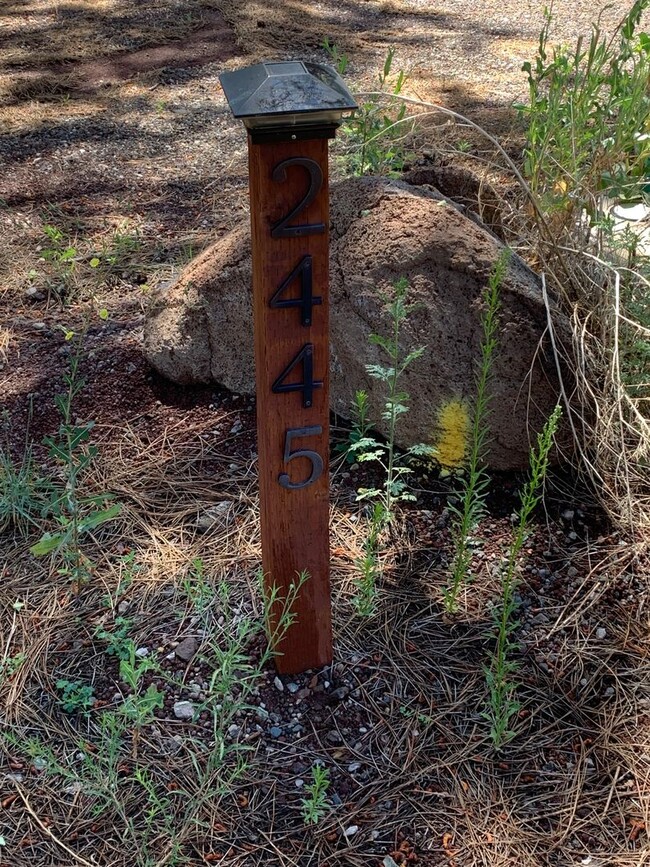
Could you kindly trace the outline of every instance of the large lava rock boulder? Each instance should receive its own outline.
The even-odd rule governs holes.
[[[416,304],[400,335],[404,352],[423,345],[427,351],[405,371],[401,387],[410,395],[408,413],[401,418],[398,438],[403,446],[421,442],[439,446],[443,465],[459,465],[465,451],[481,340],[482,293],[503,246],[487,229],[467,217],[434,190],[376,177],[343,180],[331,190],[331,408],[347,419],[356,389],[368,391],[373,417],[380,431],[384,397],[383,384],[367,375],[367,364],[386,364],[381,348],[369,342],[369,334],[390,332],[386,303],[398,278],[408,278],[410,300]],[[154,297],[146,318],[144,349],[148,361],[162,375],[178,383],[219,383],[236,392],[254,394],[254,372],[250,234],[248,224],[242,224],[210,247],[185,268],[177,281]],[[491,441],[488,462],[493,469],[517,469],[527,466],[530,445],[559,398],[555,364],[546,337],[547,317],[538,277],[514,255],[501,288],[500,341],[492,385]]]

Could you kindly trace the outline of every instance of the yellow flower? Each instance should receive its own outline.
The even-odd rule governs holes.
[[[442,467],[447,468],[457,468],[463,466],[467,452],[470,427],[470,420],[468,410],[465,404],[462,400],[455,398],[449,401],[438,410],[437,419],[437,428],[436,457]]]

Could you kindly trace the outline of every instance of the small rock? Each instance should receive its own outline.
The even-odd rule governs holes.
[[[359,830],[359,826],[355,825],[350,825],[344,831],[344,836],[347,838],[354,836]]]
[[[349,764],[347,769],[349,773],[353,773],[357,771],[361,768],[361,763],[359,762],[353,762]]]
[[[602,640],[606,638],[607,634],[606,628],[600,627],[596,629],[596,637],[598,640]]]
[[[173,710],[175,717],[182,720],[192,720],[195,712],[194,705],[189,701],[179,701],[174,703]]]
[[[232,723],[228,728],[227,732],[229,736],[233,739],[239,735],[241,729],[239,725]]]
[[[177,658],[185,662],[189,662],[195,654],[198,648],[198,640],[193,636],[188,636],[179,643],[175,649],[174,653]]]
[[[36,771],[40,772],[45,770],[47,766],[47,762],[45,758],[36,756],[33,761],[32,765]]]
[[[297,779],[296,778],[295,783],[296,788],[302,788],[304,785],[304,780],[302,779]]]
[[[575,514],[574,510],[568,509],[567,509],[563,511],[561,516],[563,520],[567,522],[571,522],[573,519]]]
[[[201,531],[210,530],[216,523],[227,523],[231,516],[232,508],[232,502],[225,500],[217,503],[207,509],[196,518],[196,528]]]
[[[282,735],[283,731],[281,727],[277,726],[272,726],[269,731],[270,735],[274,738],[278,738]]]
[[[123,614],[127,612],[129,608],[129,603],[125,600],[123,600],[118,603],[117,609],[118,607],[118,613]]]
[[[281,680],[278,676],[275,676],[274,681],[275,688],[282,692],[284,691],[284,685]]]
[[[137,648],[135,652],[136,657],[140,658],[144,658],[148,656],[149,654],[149,650],[147,647],[143,646],[144,647]]]
[[[18,783],[22,783],[24,779],[24,775],[20,773],[10,773],[8,774],[4,774],[4,779],[10,782]]]
[[[299,685],[293,682],[291,682],[287,684],[287,688],[290,693],[293,694],[297,693],[300,689]]]
[[[573,566],[570,566],[567,570],[567,577],[571,579],[572,578],[576,577],[578,574],[578,569]]]
[[[45,300],[45,294],[36,288],[37,287],[30,286],[23,293],[26,300],[36,302]]]
[[[330,695],[330,699],[337,701],[341,701],[345,699],[348,695],[350,691],[349,687],[343,686],[332,691]]]
[[[326,739],[330,744],[335,745],[339,745],[343,743],[343,738],[340,733],[336,730],[332,730],[326,734]]]

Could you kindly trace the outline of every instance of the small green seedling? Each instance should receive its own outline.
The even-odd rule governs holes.
[[[302,799],[302,815],[305,824],[317,824],[327,813],[329,809],[326,801],[326,797],[330,782],[328,769],[318,763],[312,766],[312,780],[310,784],[306,786],[307,798]]]
[[[95,705],[95,699],[93,687],[78,681],[70,681],[61,679],[56,682],[57,689],[61,692],[61,696],[58,701],[63,710],[67,713],[82,712],[87,712]]]

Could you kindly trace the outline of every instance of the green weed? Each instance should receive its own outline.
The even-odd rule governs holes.
[[[48,496],[51,492],[51,486],[41,474],[34,460],[32,443],[29,438],[29,420],[26,428],[24,445],[18,461],[12,457],[9,436],[9,415],[4,412],[4,425],[6,437],[6,445],[0,448],[0,531],[12,528],[22,535],[27,535],[31,528],[39,526],[39,520],[46,513]]]
[[[329,810],[326,799],[330,781],[328,769],[319,763],[312,766],[312,781],[305,787],[308,794],[307,798],[302,799],[302,811],[303,819],[305,824],[317,824],[326,815]]]
[[[417,456],[432,456],[433,450],[428,446],[420,444],[411,447],[403,453],[397,453],[396,438],[399,421],[408,411],[409,395],[400,389],[400,381],[407,368],[424,353],[426,347],[418,347],[403,355],[400,345],[400,329],[414,307],[407,302],[409,283],[403,278],[396,282],[393,297],[386,306],[391,324],[391,336],[370,334],[370,342],[380,347],[388,357],[388,365],[373,364],[365,366],[370,375],[385,385],[386,395],[382,418],[387,428],[387,442],[378,441],[371,433],[367,412],[367,396],[356,393],[356,408],[363,421],[363,429],[358,428],[351,437],[348,451],[359,462],[372,462],[379,465],[383,478],[382,487],[358,489],[358,500],[374,500],[369,533],[365,545],[364,556],[357,564],[359,568],[358,593],[354,603],[360,614],[369,615],[374,612],[377,593],[376,580],[379,574],[379,552],[381,532],[394,521],[394,503],[400,501],[414,501],[415,497],[408,489],[406,476],[412,472],[408,459]]]
[[[45,224],[42,229],[47,241],[40,251],[41,260],[49,265],[49,274],[47,278],[48,289],[54,292],[60,300],[64,300],[71,293],[73,286],[73,278],[75,273],[77,261],[77,250],[62,230],[52,224]]]
[[[483,714],[490,724],[490,736],[496,749],[500,748],[517,734],[510,725],[521,708],[516,696],[516,685],[515,676],[519,666],[510,656],[518,647],[512,636],[518,623],[513,619],[516,608],[515,593],[518,584],[517,561],[527,535],[530,518],[541,497],[541,492],[547,472],[549,456],[561,416],[561,408],[558,404],[537,437],[537,445],[531,450],[529,478],[522,492],[517,524],[513,541],[509,549],[506,562],[501,575],[501,599],[494,612],[496,635],[496,645],[491,654],[490,664],[484,669],[489,693],[488,709]]]
[[[529,104],[517,106],[528,125],[528,141],[524,154],[524,168],[533,192],[538,195],[545,213],[564,213],[569,224],[571,215],[584,209],[594,220],[598,218],[598,207],[604,195],[613,198],[639,198],[644,194],[650,167],[650,99],[647,86],[650,70],[650,35],[635,32],[650,0],[636,0],[612,37],[604,36],[596,24],[587,45],[581,36],[573,50],[563,46],[548,49],[551,12],[547,7],[535,60],[524,64],[523,69],[528,74]]]
[[[382,416],[387,428],[387,442],[380,442],[370,435],[369,431],[349,447],[359,462],[373,462],[380,465],[384,480],[381,488],[359,489],[359,499],[370,499],[379,501],[383,508],[384,521],[392,522],[394,503],[398,501],[415,500],[414,495],[409,491],[405,477],[412,472],[407,460],[413,456],[431,456],[432,450],[429,446],[416,445],[399,455],[396,446],[396,438],[399,421],[408,411],[409,395],[400,389],[400,381],[407,368],[424,353],[426,347],[418,347],[403,355],[400,345],[400,329],[414,307],[407,302],[409,283],[403,278],[395,283],[393,299],[386,306],[391,325],[390,337],[372,333],[369,341],[383,349],[388,357],[388,365],[375,364],[365,365],[369,375],[384,384],[386,391],[385,406]]]
[[[51,505],[58,527],[57,532],[46,532],[30,550],[34,556],[56,555],[61,563],[59,573],[67,576],[78,590],[90,575],[90,562],[81,550],[81,537],[117,516],[121,507],[116,503],[106,506],[112,495],[108,494],[85,496],[82,492],[82,484],[85,475],[97,454],[97,448],[89,443],[90,433],[94,425],[92,421],[79,424],[73,420],[73,410],[74,400],[86,384],[79,374],[79,367],[83,346],[83,333],[76,337],[75,351],[71,352],[69,369],[64,378],[66,390],[53,398],[61,419],[57,437],[46,437],[44,442],[52,459],[61,467],[65,482],[64,489],[55,491]],[[66,340],[75,341],[75,334],[71,331],[66,331]]]
[[[353,174],[361,176],[367,174],[380,174],[397,175],[402,171],[406,157],[404,145],[404,123],[406,119],[406,105],[396,99],[402,91],[407,79],[406,73],[400,69],[394,81],[388,83],[391,78],[395,49],[389,47],[382,67],[378,74],[378,94],[370,95],[359,107],[352,117],[344,121],[341,131],[347,161]],[[326,39],[323,47],[340,74],[344,74],[348,64],[348,57]]]
[[[61,695],[58,702],[62,708],[66,713],[83,712],[89,711],[95,705],[95,699],[93,687],[89,685],[76,681],[71,681],[64,679],[59,679],[56,683],[56,688],[60,691]]]
[[[19,671],[27,658],[25,652],[19,652],[19,653],[0,659],[0,685],[9,680]]]
[[[94,631],[94,634],[97,639],[105,643],[105,652],[110,656],[114,656],[120,660],[127,660],[129,659],[133,642],[128,636],[132,625],[132,621],[125,617],[119,616],[115,618],[112,629],[108,630],[101,626],[97,626]]]
[[[489,422],[491,397],[489,389],[498,342],[498,316],[500,308],[500,289],[508,268],[511,252],[504,249],[493,267],[483,296],[484,308],[481,318],[483,336],[476,380],[476,396],[474,402],[468,460],[460,494],[460,506],[449,505],[454,517],[452,527],[455,551],[450,582],[444,593],[444,602],[447,612],[456,611],[460,591],[469,578],[469,570],[472,554],[470,546],[471,534],[485,512],[485,502],[489,481],[485,466],[485,459],[489,436]]]

